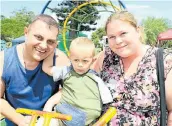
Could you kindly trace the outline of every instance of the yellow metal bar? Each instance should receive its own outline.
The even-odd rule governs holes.
[[[49,126],[51,119],[52,118],[48,116],[44,118],[44,122],[43,126]]]
[[[46,117],[44,116],[48,117],[55,118],[63,120],[71,120],[72,118],[72,116],[64,114],[62,114],[54,112],[48,112],[36,110],[26,109],[22,108],[18,108],[17,110],[16,108],[16,112],[24,114],[31,115],[43,116]]]
[[[112,4],[112,3],[102,1],[104,0],[101,1],[97,0],[95,1],[86,2],[82,4],[75,8],[74,8],[73,12],[72,10],[70,14],[69,12],[69,14],[65,21],[64,20],[63,30],[62,34],[63,32],[62,38],[63,36],[63,41],[64,47],[67,53],[68,56],[69,54],[69,53],[68,49],[66,45],[66,35],[67,27],[66,29],[67,23],[69,19],[76,11],[84,6],[88,5],[89,4],[96,4],[100,2],[103,4],[111,6],[118,11],[120,10],[120,8],[113,5]]]
[[[106,124],[115,116],[117,112],[116,108],[112,107],[110,107],[102,117],[92,126],[105,126],[105,124]]]
[[[38,116],[36,115],[32,115],[32,118],[29,126],[35,126],[36,122]]]
[[[20,108],[16,109],[16,112],[23,114],[31,115],[32,117],[30,124],[30,126],[35,126],[36,122],[38,116],[43,116],[44,118],[44,122],[43,126],[48,126],[52,118],[54,118],[62,120],[68,120],[68,121],[72,120],[72,116],[64,114],[62,114],[54,112],[48,112],[36,110],[27,109],[23,108]]]

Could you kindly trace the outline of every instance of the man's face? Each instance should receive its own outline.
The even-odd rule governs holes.
[[[57,45],[57,41],[56,41],[58,33],[58,28],[54,27],[55,26],[50,26],[44,22],[40,20],[38,20],[32,24],[31,25],[30,27],[25,29],[25,38],[26,47],[25,47],[28,54],[31,59],[32,60],[36,61],[40,61],[44,59],[50,54],[53,52]]]

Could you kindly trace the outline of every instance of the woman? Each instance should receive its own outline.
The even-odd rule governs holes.
[[[105,51],[101,53],[98,59],[95,64],[95,69],[100,72],[102,78],[109,88],[112,94],[114,100],[112,104],[114,106],[117,108],[117,115],[111,120],[110,125],[117,126],[115,125],[124,126],[156,126],[160,125],[160,105],[159,86],[157,81],[156,60],[155,53],[157,48],[153,47],[143,44],[141,34],[141,30],[132,14],[126,11],[122,11],[111,15],[108,19],[106,23],[105,29],[107,34],[109,47]],[[170,119],[172,121],[172,108],[172,50],[164,50],[164,63],[166,95],[167,106],[168,110],[168,126],[172,125],[172,123],[170,125]]]

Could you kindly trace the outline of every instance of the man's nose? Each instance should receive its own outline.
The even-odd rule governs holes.
[[[40,45],[42,49],[47,49],[47,42],[46,41],[42,41]]]

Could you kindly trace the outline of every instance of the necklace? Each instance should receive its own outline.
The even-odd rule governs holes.
[[[26,65],[24,53],[25,49],[24,45],[25,46],[24,44],[22,50],[23,62],[24,68],[27,69],[27,65]]]

